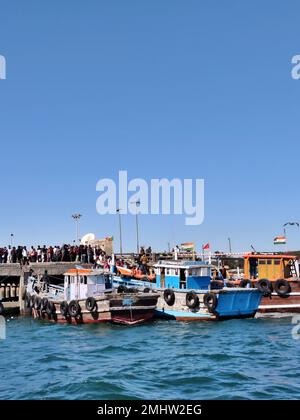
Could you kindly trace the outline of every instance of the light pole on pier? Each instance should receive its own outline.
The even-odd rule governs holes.
[[[231,255],[232,252],[231,239],[229,236],[228,240],[229,246],[229,251]]]
[[[123,252],[122,254],[122,232],[121,215],[121,209],[119,208],[115,211],[118,213],[119,219],[119,231],[120,247],[120,255],[122,256]]]
[[[137,205],[136,206],[136,233],[137,249],[137,254],[139,254],[139,232],[138,215],[138,206],[141,204],[139,200],[135,201],[130,203]]]
[[[11,240],[10,239],[11,245],[11,249],[13,246],[13,242],[14,234],[12,233],[10,234]]]
[[[81,214],[77,213],[76,213],[72,215],[72,217],[75,221],[76,227],[76,242],[78,245],[79,241],[79,221],[82,216]]]

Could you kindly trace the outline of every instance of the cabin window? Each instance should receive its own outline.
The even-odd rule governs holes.
[[[267,260],[267,265],[272,265],[272,260],[270,259]]]
[[[175,269],[175,275],[178,276],[178,269]]]
[[[169,275],[169,271],[171,270],[167,269],[166,270],[166,275]]]
[[[206,268],[201,268],[200,273],[200,275],[204,277],[205,275],[205,277],[210,276],[210,272],[209,270],[211,269],[204,267]]]
[[[259,260],[259,265],[266,265],[266,260]]]
[[[280,265],[280,260],[279,259],[275,259],[274,261],[274,265]]]
[[[87,276],[80,276],[80,283],[83,284],[87,284]]]

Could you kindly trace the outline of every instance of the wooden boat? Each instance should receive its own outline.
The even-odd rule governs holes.
[[[44,319],[54,322],[70,324],[82,324],[91,323],[110,322],[129,325],[140,324],[153,318],[157,302],[159,295],[151,290],[144,293],[133,289],[129,289],[119,292],[112,287],[112,274],[104,270],[80,269],[72,269],[65,273],[63,286],[51,285],[39,282],[34,278],[30,276],[26,289],[25,300],[28,311],[34,318]]]
[[[226,281],[227,285],[233,287],[255,287],[263,293],[263,297],[258,310],[258,316],[270,316],[278,314],[284,314],[288,315],[300,312],[300,289],[299,266],[297,258],[293,255],[265,253],[252,253],[244,256],[244,278],[234,281],[236,282]]]
[[[154,265],[156,274],[156,284],[138,281],[134,279],[125,279],[115,276],[113,280],[116,285],[123,282],[125,286],[132,286],[144,288],[153,289],[159,293],[159,297],[156,312],[156,317],[186,321],[191,321],[218,320],[236,318],[254,317],[261,300],[262,294],[257,288],[224,288],[221,290],[210,290],[211,278],[211,272],[212,266],[204,262],[178,261],[160,261],[158,264]]]

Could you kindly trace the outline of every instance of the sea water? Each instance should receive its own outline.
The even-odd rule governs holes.
[[[53,324],[27,318],[20,317],[6,320],[6,340],[0,340],[0,399],[193,399],[296,399],[300,397],[300,341],[293,338],[292,333],[293,325],[290,318],[235,320],[219,322],[193,322],[157,321],[133,327],[119,326],[106,324],[74,326]]]

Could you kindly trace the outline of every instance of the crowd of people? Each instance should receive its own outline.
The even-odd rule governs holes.
[[[0,248],[0,264],[13,263],[17,263],[24,265],[31,263],[56,262],[78,262],[82,263],[95,264],[98,262],[104,262],[107,260],[105,252],[99,248],[88,245],[69,245],[65,244],[62,246],[40,246],[27,248],[26,246],[11,246]]]

